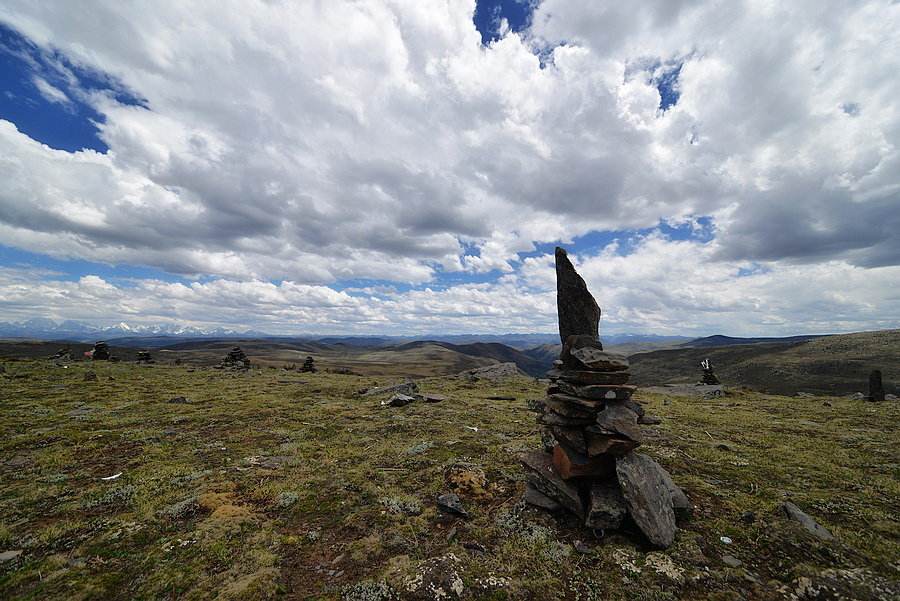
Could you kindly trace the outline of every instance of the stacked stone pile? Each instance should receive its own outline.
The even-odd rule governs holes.
[[[713,368],[711,361],[708,358],[700,363],[703,373],[701,384],[708,385],[720,385],[720,381],[715,374]]]
[[[310,373],[314,373],[318,371],[314,364],[314,360],[312,356],[307,356],[303,364],[300,369],[301,372]]]
[[[525,453],[521,458],[527,472],[526,502],[550,510],[564,509],[576,515],[587,527],[595,529],[618,529],[633,521],[654,546],[665,548],[672,544],[676,528],[676,511],[682,517],[690,513],[691,503],[665,470],[650,458],[633,451],[643,441],[639,423],[644,413],[642,407],[631,399],[635,387],[627,384],[629,363],[624,356],[605,352],[598,337],[600,310],[562,248],[556,248],[556,260],[560,337],[563,345],[560,358],[548,375],[551,381],[546,398],[532,405],[543,428],[544,451]]]
[[[143,350],[141,351],[137,351],[136,363],[141,364],[150,364],[155,363],[149,351]]]
[[[239,346],[234,346],[216,368],[221,369],[245,370],[250,368],[250,361],[249,359]]]

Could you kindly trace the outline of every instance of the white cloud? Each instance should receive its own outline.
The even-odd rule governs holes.
[[[35,75],[31,80],[41,95],[49,102],[69,106],[72,102],[64,92],[51,84],[43,78]]]
[[[709,214],[715,218],[715,243],[664,243],[665,252],[684,253],[679,264],[662,263],[651,239],[629,256],[602,255],[621,274],[619,291],[607,301],[611,322],[637,330],[714,327],[734,332],[734,325],[709,317],[733,314],[778,329],[795,313],[758,304],[756,321],[739,294],[814,311],[803,327],[883,322],[894,302],[877,294],[874,310],[840,287],[853,280],[879,282],[900,263],[900,111],[900,53],[896,45],[900,5],[883,0],[812,3],[658,1],[642,3],[544,1],[535,12],[533,31],[507,34],[485,49],[471,20],[475,1],[235,2],[205,7],[170,1],[84,6],[11,0],[0,7],[0,19],[46,49],[60,52],[81,67],[109,74],[145,101],[146,107],[125,106],[108,94],[79,92],[106,118],[99,131],[110,153],[52,151],[0,120],[0,237],[9,245],[55,256],[151,266],[187,276],[217,276],[215,287],[242,280],[255,291],[227,289],[262,312],[256,292],[276,295],[272,311],[282,311],[284,287],[264,282],[284,280],[318,288],[336,280],[368,278],[417,283],[433,282],[439,270],[505,273],[490,285],[404,293],[401,300],[348,296],[355,327],[404,326],[407,312],[428,325],[427,311],[458,305],[465,330],[544,327],[548,305],[531,285],[550,289],[535,260],[516,260],[537,242],[568,241],[589,231],[653,227],[660,220],[682,221]],[[661,113],[652,71],[681,61],[678,104]],[[790,278],[822,280],[830,296],[818,306]],[[763,263],[764,273],[737,279],[735,266]],[[543,69],[533,46],[553,47],[560,41]],[[754,283],[779,288],[788,298],[764,294]],[[840,312],[845,305],[859,309],[863,321]],[[499,300],[499,294],[517,294],[524,302]],[[187,294],[164,285],[153,293]],[[312,314],[279,313],[299,320]]]

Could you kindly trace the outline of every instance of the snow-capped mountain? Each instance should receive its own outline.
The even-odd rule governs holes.
[[[86,342],[102,339],[112,339],[120,337],[141,337],[164,336],[189,337],[265,337],[269,334],[251,330],[242,331],[222,328],[201,328],[179,324],[131,324],[123,322],[110,326],[98,326],[72,320],[60,322],[45,318],[33,318],[19,323],[0,322],[0,338],[21,338]]]

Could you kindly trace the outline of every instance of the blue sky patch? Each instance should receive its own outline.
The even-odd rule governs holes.
[[[60,281],[76,281],[85,276],[94,275],[116,285],[131,286],[132,280],[151,279],[174,283],[190,284],[191,280],[171,274],[161,269],[131,265],[110,265],[78,259],[57,259],[44,254],[34,253],[6,246],[0,245],[0,266],[10,268],[43,271],[52,273],[44,279]]]
[[[88,148],[104,153],[109,149],[99,137],[96,123],[104,122],[104,117],[86,102],[88,95],[94,92],[102,92],[110,95],[122,104],[147,106],[145,102],[125,90],[121,83],[110,76],[77,66],[60,53],[40,48],[14,30],[0,24],[0,114],[0,118],[14,123],[19,130],[34,139],[53,148],[72,152]]]
[[[476,8],[473,20],[477,29],[481,33],[482,43],[486,45],[500,38],[500,25],[502,19],[506,19],[512,32],[517,32],[526,29],[530,26],[534,9],[539,4],[539,0],[476,0]]]

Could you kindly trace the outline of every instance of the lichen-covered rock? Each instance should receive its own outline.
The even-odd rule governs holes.
[[[637,525],[651,543],[658,548],[667,548],[673,544],[676,530],[675,516],[671,500],[671,495],[656,463],[652,459],[636,452],[632,452],[622,457],[617,458],[616,467],[617,476],[630,514]]]
[[[419,563],[413,574],[407,577],[403,583],[404,598],[419,601],[448,601],[452,599],[462,599],[465,590],[464,583],[459,571],[460,561],[453,553],[425,560]]]

